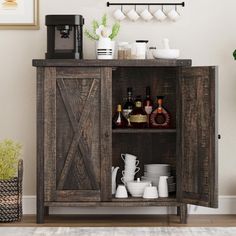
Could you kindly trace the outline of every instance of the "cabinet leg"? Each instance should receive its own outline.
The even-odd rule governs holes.
[[[187,224],[187,215],[188,217],[187,208],[187,204],[181,204],[180,208],[179,206],[180,211],[179,209],[180,213],[180,223],[183,224]]]
[[[177,216],[180,216],[180,208],[181,207],[177,206]]]
[[[48,206],[44,208],[44,216],[49,216],[49,207]]]
[[[40,204],[38,201],[37,206],[37,219],[36,220],[37,224],[43,224],[44,222],[44,218],[45,210],[43,204]]]

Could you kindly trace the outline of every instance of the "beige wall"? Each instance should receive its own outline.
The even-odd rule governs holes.
[[[236,163],[236,121],[236,63],[232,58],[232,52],[236,46],[235,14],[236,4],[235,0],[222,1],[218,0],[200,0],[194,1],[186,0],[186,7],[180,10],[183,18],[177,23],[159,23],[153,22],[149,23],[139,22],[134,23],[126,21],[122,23],[121,32],[119,36],[119,40],[124,41],[132,41],[136,39],[149,39],[151,44],[160,46],[161,39],[165,36],[169,38],[173,47],[181,49],[182,54],[182,58],[193,58],[193,65],[219,65],[219,131],[222,135],[222,139],[219,143],[219,186],[221,195],[236,195],[236,173],[235,169]],[[99,17],[106,11],[110,13],[113,9],[104,7],[106,0],[69,0],[65,1],[59,0],[40,0],[40,13],[41,29],[38,31],[0,31],[0,52],[1,62],[0,67],[1,71],[0,82],[0,106],[1,110],[0,121],[0,139],[6,138],[13,138],[20,141],[24,147],[23,155],[25,167],[24,182],[24,194],[28,195],[35,194],[36,125],[36,115],[35,68],[32,68],[31,61],[34,58],[44,58],[44,54],[46,50],[46,29],[44,25],[44,16],[47,14],[83,14],[88,25],[94,16]],[[94,43],[85,39],[85,54],[86,58],[94,58]]]

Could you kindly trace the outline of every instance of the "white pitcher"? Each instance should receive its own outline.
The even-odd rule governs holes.
[[[116,180],[117,172],[119,168],[120,167],[116,167],[116,168],[112,166],[112,194],[115,194],[116,192]]]
[[[159,197],[168,197],[168,184],[167,182],[168,176],[160,176],[159,180],[158,189],[159,193]]]

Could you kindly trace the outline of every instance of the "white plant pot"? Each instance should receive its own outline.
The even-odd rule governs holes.
[[[96,42],[96,51],[97,59],[114,59],[115,45],[115,41],[113,41],[109,38],[102,38]]]

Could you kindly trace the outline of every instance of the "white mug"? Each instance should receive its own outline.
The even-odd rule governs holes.
[[[126,171],[128,170],[122,171],[122,175],[124,176],[127,175],[131,175],[129,176],[134,175],[140,171],[140,168],[139,167],[135,167],[137,168],[133,171]]]
[[[169,12],[168,13],[169,20],[170,19],[173,21],[177,21],[180,17],[179,13],[174,9],[173,9]]]
[[[122,177],[121,180],[124,185],[128,184],[127,183],[127,182],[134,181],[134,176],[131,177],[131,176],[127,177]]]
[[[137,157],[131,154],[121,154],[121,157],[123,161],[131,160],[135,161]]]
[[[118,9],[116,9],[113,14],[113,16],[116,20],[121,21],[125,19],[126,17],[124,13],[123,14],[122,10]]]
[[[155,16],[158,21],[164,21],[167,17],[165,13],[164,14],[163,10],[159,9],[153,14]]]
[[[150,11],[146,9],[142,11],[140,15],[143,19],[143,20],[148,21],[150,21],[153,17],[153,16],[150,12]]]
[[[127,160],[124,161],[126,166],[129,167],[135,167],[139,165],[139,160],[129,160],[131,159]]]
[[[132,9],[127,13],[127,17],[128,16],[130,20],[135,21],[137,21],[138,20],[140,16],[139,15],[136,11],[137,10]]]

